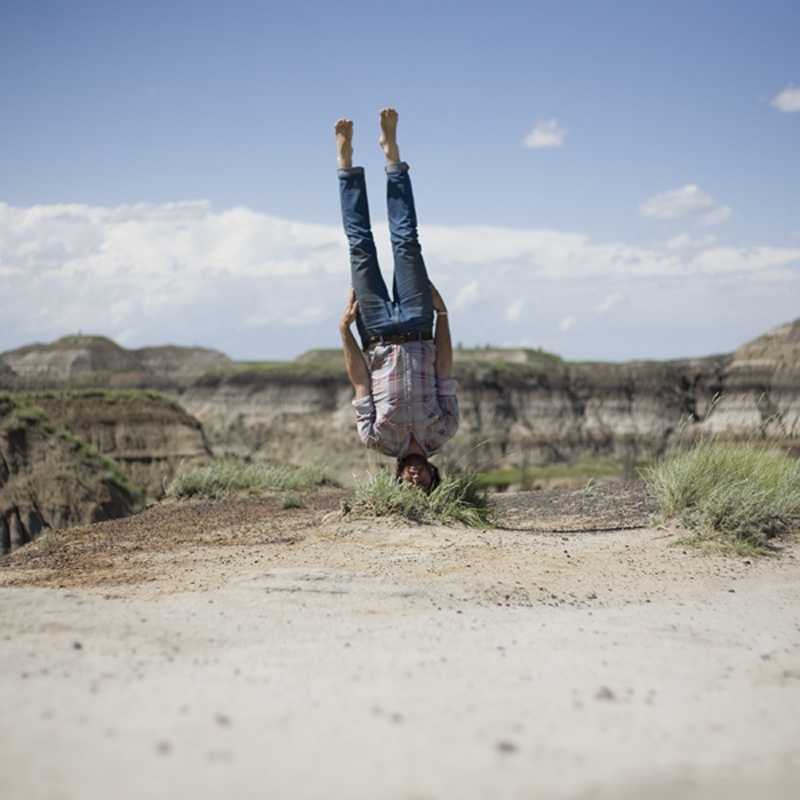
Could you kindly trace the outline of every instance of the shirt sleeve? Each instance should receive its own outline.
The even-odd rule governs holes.
[[[438,401],[442,414],[441,443],[452,437],[456,432],[459,426],[460,418],[460,411],[456,393],[457,391],[457,383],[455,379],[449,378],[437,378],[437,395]]]
[[[376,413],[373,399],[370,394],[362,398],[353,400],[352,403],[355,413],[358,433],[361,440],[367,447],[375,447],[379,441],[375,431],[375,423]]]

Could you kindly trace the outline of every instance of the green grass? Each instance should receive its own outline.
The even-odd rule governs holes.
[[[730,552],[748,554],[771,552],[775,539],[795,534],[800,530],[800,461],[786,454],[755,443],[722,442],[711,439],[704,439],[670,453],[663,459],[642,473],[654,492],[663,518],[679,520],[692,534],[683,541]]]
[[[184,497],[194,496],[216,498],[239,492],[251,493],[304,491],[323,485],[336,485],[320,467],[310,466],[299,467],[263,464],[250,464],[232,459],[221,459],[207,465],[190,467],[184,470],[179,470],[166,490],[167,496]]]
[[[285,510],[300,508],[304,508],[305,504],[300,496],[289,492],[281,497],[281,508]]]
[[[523,487],[529,487],[538,482],[560,479],[572,479],[579,480],[606,477],[621,477],[624,473],[624,464],[605,459],[592,459],[570,464],[563,463],[519,468],[496,469],[478,473],[476,477],[479,487],[502,490],[512,485],[519,485]]]
[[[357,484],[351,510],[358,516],[397,517],[413,521],[448,524],[460,524],[472,527],[484,527],[491,523],[492,514],[486,498],[473,474],[456,474],[445,478],[435,490],[428,495],[419,489],[395,480],[394,476],[387,470],[382,470]]]

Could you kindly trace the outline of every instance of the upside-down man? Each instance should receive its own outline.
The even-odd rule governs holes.
[[[428,460],[456,431],[460,420],[455,381],[451,378],[452,350],[446,305],[429,280],[418,239],[416,214],[407,163],[400,160],[396,137],[398,114],[392,107],[380,111],[380,145],[386,157],[388,221],[394,258],[393,298],[390,298],[380,270],[370,224],[364,168],[352,166],[352,121],[340,118],[335,125],[338,161],[338,174],[343,222],[349,245],[353,286],[340,326],[348,375],[355,390],[354,406],[359,435],[365,445],[397,459],[397,477],[428,492],[440,482],[437,468]],[[362,346],[357,344],[349,327],[355,320]]]

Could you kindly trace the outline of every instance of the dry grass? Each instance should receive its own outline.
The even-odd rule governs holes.
[[[295,467],[291,466],[247,463],[233,459],[221,459],[208,465],[189,467],[178,472],[166,490],[167,496],[220,498],[235,493],[293,492],[309,490],[321,486],[336,486],[335,482],[327,476],[322,468],[314,466]]]
[[[460,524],[472,527],[484,527],[491,524],[492,513],[485,495],[479,486],[476,476],[470,473],[454,474],[444,479],[437,488],[428,495],[419,489],[398,481],[388,471],[383,470],[356,485],[352,511],[359,515],[380,517],[393,516],[419,522],[431,522],[445,524]]]
[[[777,538],[795,534],[800,528],[800,461],[756,442],[739,443],[702,439],[688,446],[674,450],[658,463],[643,472],[657,498],[662,516],[667,519],[677,519],[692,532],[691,542],[742,553],[769,552]]]

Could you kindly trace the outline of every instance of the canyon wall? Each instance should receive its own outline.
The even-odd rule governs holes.
[[[0,379],[18,390],[31,387],[134,386],[139,392],[120,392],[112,403],[108,391],[86,390],[81,398],[67,401],[41,390],[36,401],[65,428],[117,462],[131,481],[156,499],[182,460],[201,462],[213,456],[230,455],[279,463],[324,464],[343,484],[385,458],[362,447],[355,431],[350,389],[340,351],[315,351],[289,363],[235,363],[217,351],[169,346],[126,351],[104,337],[64,337],[51,345],[35,345],[0,354]],[[444,448],[439,461],[480,470],[573,461],[598,456],[632,464],[657,457],[679,438],[706,433],[724,437],[766,439],[797,451],[800,440],[800,320],[779,327],[728,354],[695,359],[617,363],[570,363],[538,350],[457,350],[454,370],[459,383],[461,423],[458,433]],[[161,392],[143,391],[150,385]]]

